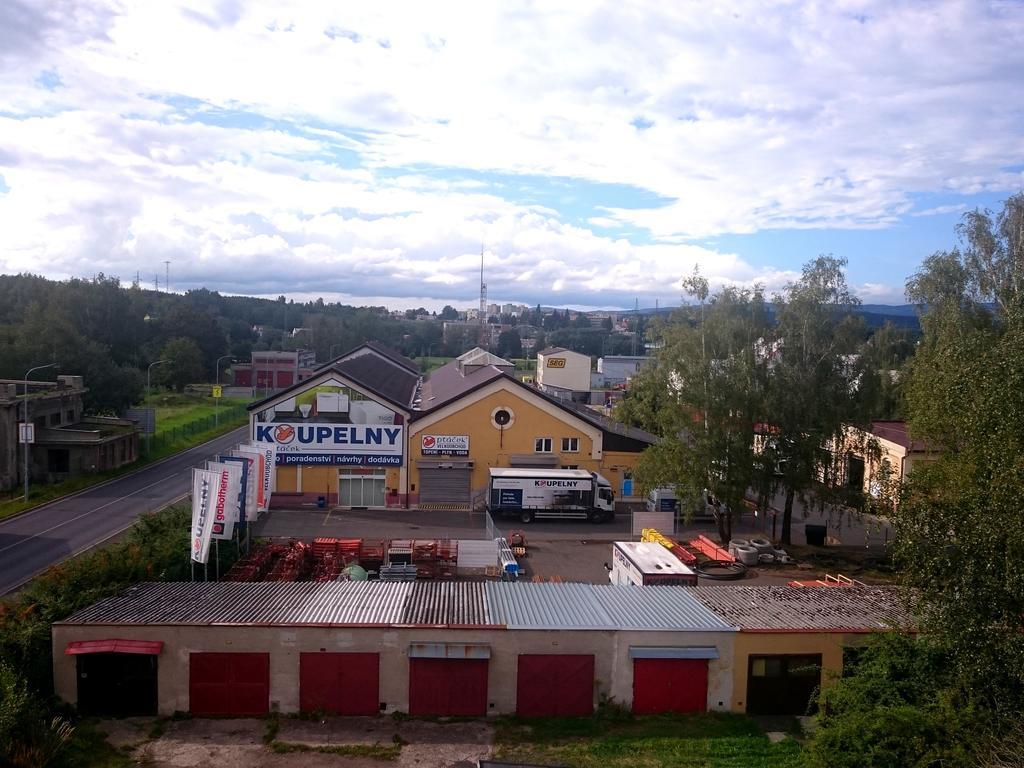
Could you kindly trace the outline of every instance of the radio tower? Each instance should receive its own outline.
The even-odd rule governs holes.
[[[485,349],[489,348],[487,341],[488,318],[487,309],[487,286],[484,280],[484,251],[482,246],[481,251],[480,284],[480,292],[478,321],[480,325],[479,330],[479,345]]]
[[[165,260],[165,292],[170,292],[169,271],[169,266],[171,262],[169,260]]]

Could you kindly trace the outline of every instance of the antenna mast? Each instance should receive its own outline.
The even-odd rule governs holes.
[[[489,348],[486,337],[488,316],[487,313],[487,286],[484,280],[484,250],[482,246],[481,251],[480,280],[480,287],[479,310],[478,321],[480,325],[479,330],[479,345],[484,348]]]
[[[165,260],[165,292],[170,292],[169,273],[169,266],[171,262],[169,260]]]

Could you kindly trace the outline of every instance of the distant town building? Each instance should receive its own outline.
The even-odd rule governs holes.
[[[620,355],[622,356],[605,356],[598,359],[597,370],[599,381],[599,386],[608,387],[622,385],[635,376],[644,368],[651,364],[653,358],[645,356]]]
[[[260,389],[275,390],[285,388],[310,377],[316,367],[315,351],[310,350],[296,350],[292,351],[253,351],[250,363],[237,363],[232,366],[233,386]]]
[[[35,441],[29,450],[29,477],[32,482],[58,482],[79,474],[109,470],[135,461],[139,454],[138,430],[134,422],[126,419],[84,416],[83,396],[86,391],[82,376],[60,375],[56,382],[0,380],[0,490],[9,490],[23,483],[23,450],[18,441],[18,424],[24,419],[25,391],[28,387],[28,420],[35,425]]]
[[[574,399],[574,393],[589,393],[591,384],[590,375],[591,360],[589,356],[560,347],[549,347],[537,353],[537,371],[536,382],[539,388],[548,394],[565,399]]]

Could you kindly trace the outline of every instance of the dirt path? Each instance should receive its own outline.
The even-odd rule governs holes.
[[[491,753],[493,730],[486,722],[437,722],[354,717],[311,720],[283,718],[277,721],[276,733],[271,720],[253,719],[193,719],[166,721],[142,718],[103,721],[99,725],[111,744],[120,749],[130,750],[135,761],[152,768],[259,768],[299,766],[310,768],[470,768]],[[349,751],[354,754],[337,754],[323,750]]]

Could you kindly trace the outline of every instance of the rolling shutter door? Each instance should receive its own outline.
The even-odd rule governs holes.
[[[702,712],[707,709],[708,659],[654,658],[634,658],[633,713],[638,714],[651,714],[669,712]]]
[[[269,653],[191,653],[189,663],[189,705],[191,714],[201,716],[263,716],[269,712]]]
[[[420,468],[420,504],[460,504],[469,505],[471,498],[471,479],[472,469],[468,467],[452,467],[450,468]]]
[[[487,714],[487,691],[488,659],[410,658],[409,714],[416,716],[481,716]]]
[[[300,711],[305,712],[325,712],[342,715],[376,715],[379,709],[379,653],[300,653]]]
[[[594,676],[594,655],[536,655],[522,654],[518,660],[517,693],[517,716],[526,717],[585,716],[593,714]]]

